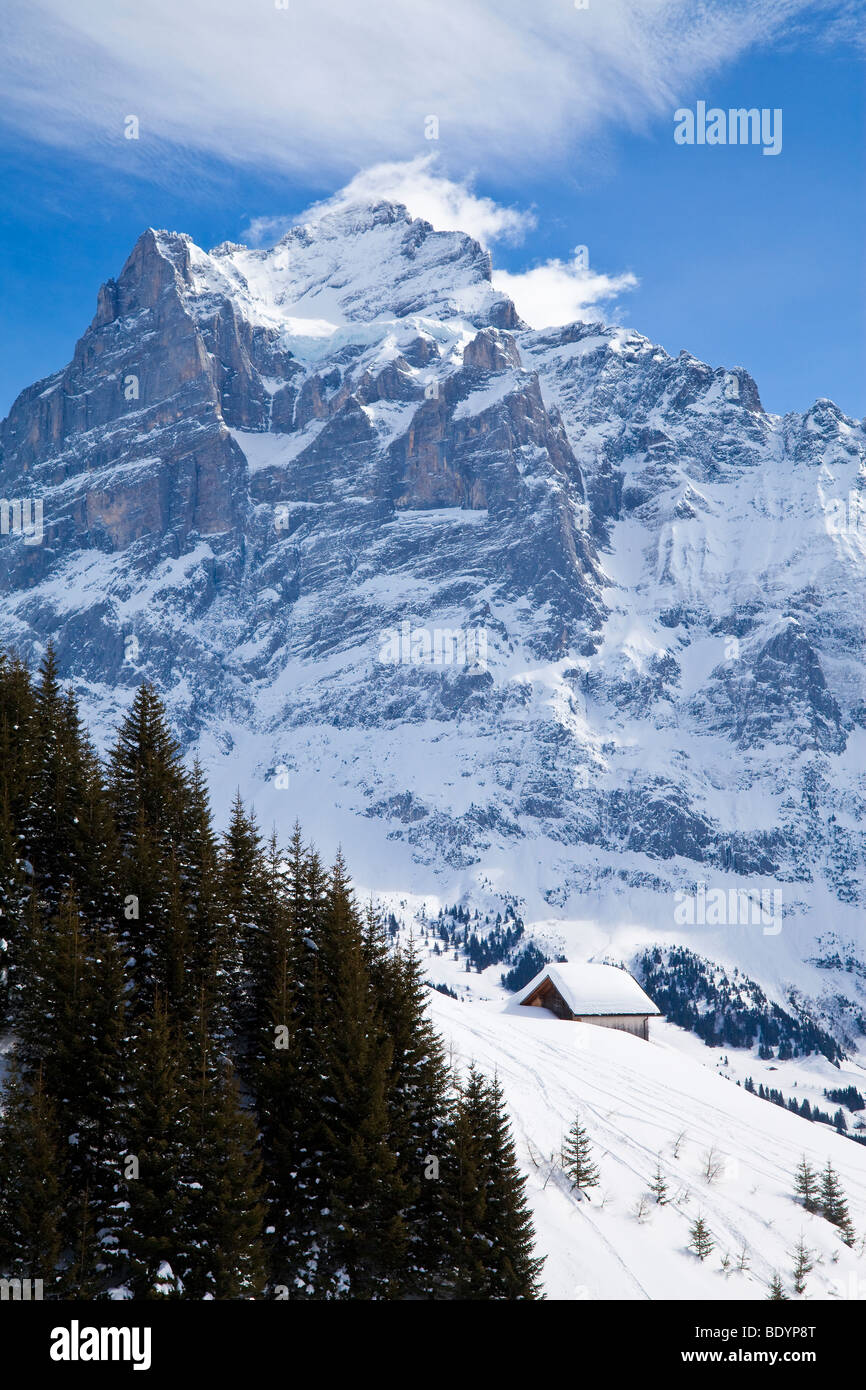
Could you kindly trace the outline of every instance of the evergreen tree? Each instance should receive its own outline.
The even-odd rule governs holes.
[[[814,1267],[812,1256],[813,1252],[806,1247],[804,1236],[802,1232],[792,1254],[794,1287],[797,1294],[802,1295],[805,1290],[807,1277]]]
[[[237,797],[228,830],[217,848],[202,769],[186,773],[157,695],[143,685],[121,727],[106,776],[81,724],[74,696],[62,690],[50,649],[35,684],[22,664],[0,656],[0,1006],[14,1016],[17,1061],[0,1120],[0,1268],[51,1278],[60,1297],[252,1298],[282,1282],[294,1296],[532,1298],[538,1295],[539,1262],[500,1087],[474,1074],[453,1098],[442,1048],[427,1015],[428,987],[415,948],[394,949],[378,912],[358,913],[342,858],[327,875],[296,827],[285,858],[273,834],[263,847],[255,821]],[[471,914],[460,906],[442,940],[462,944],[479,970],[523,930],[512,912],[497,922],[493,946],[467,930]],[[259,1123],[244,1107],[234,1065],[255,1102]],[[262,1226],[271,1227],[266,1270]]]
[[[110,764],[110,799],[117,830],[120,854],[118,880],[124,903],[124,939],[134,962],[135,1010],[150,1011],[159,992],[165,1005],[167,980],[177,978],[177,959],[188,960],[187,840],[192,810],[189,779],[182,766],[178,745],[169,731],[161,701],[151,687],[142,684],[120,729]],[[182,930],[184,941],[175,941],[174,931]]]
[[[86,1184],[81,1190],[67,1194],[64,1215],[64,1225],[69,1234],[69,1258],[61,1279],[61,1295],[63,1299],[87,1300],[97,1298],[103,1290],[107,1266],[105,1260],[111,1258],[110,1246],[111,1240],[110,1230],[101,1228],[100,1218],[92,1202],[89,1189]]]
[[[44,1087],[40,1071],[28,1084],[14,1068],[2,1098],[2,1117],[0,1121],[0,1269],[7,1278],[42,1279],[50,1297],[58,1269],[61,1252],[60,1232],[63,1213],[63,1198],[55,1112]]]
[[[55,917],[43,928],[32,903],[25,960],[26,974],[18,1015],[18,1055],[23,1075],[30,1080],[38,1072],[55,1110],[63,1157],[63,1184],[70,1198],[87,1188],[95,1222],[104,1218],[113,1193],[113,1155],[116,1149],[121,1085],[125,1006],[125,978],[121,953],[110,929],[91,929],[83,922],[74,893],[66,891]]]
[[[122,1150],[118,1155],[118,1200],[113,1214],[114,1260],[117,1276],[135,1299],[143,1299],[180,1293],[191,1259],[188,1213],[190,1196],[184,1177],[189,1145],[189,1113],[179,1061],[180,1046],[158,995],[150,1015],[141,1017],[131,1043],[125,1085]]]
[[[457,1087],[457,1099],[449,1136],[446,1195],[449,1225],[452,1233],[448,1249],[451,1294],[464,1300],[487,1298],[487,1262],[490,1244],[485,1232],[487,1209],[487,1159],[485,1151],[485,1086],[483,1076],[472,1067],[464,1084]]]
[[[837,1175],[829,1158],[821,1179],[821,1190],[819,1202],[819,1210],[824,1217],[839,1229],[845,1244],[850,1246],[854,1244],[855,1234],[846,1199]]]
[[[219,1059],[210,1030],[207,993],[202,987],[199,1012],[188,1067],[188,1151],[184,1157],[185,1182],[189,1197],[186,1217],[190,1232],[190,1268],[184,1284],[187,1297],[224,1299],[257,1297],[265,1283],[263,1228],[265,1211],[257,1128],[251,1116],[242,1108],[240,1095],[229,1064]]]
[[[199,763],[195,760],[189,779],[188,795],[184,805],[185,821],[183,847],[184,851],[184,885],[188,916],[190,993],[192,1001],[204,989],[209,1000],[211,1029],[215,1038],[225,1041],[228,1035],[228,1016],[223,1001],[226,990],[226,944],[219,885],[219,858],[216,839],[213,832],[209,797],[203,772]]]
[[[394,1274],[405,1261],[406,1237],[402,1214],[406,1194],[390,1137],[388,1086],[393,1060],[393,1047],[386,1034],[365,967],[363,933],[341,856],[331,872],[319,939],[325,1028],[320,1039],[321,1071],[325,1079],[320,1102],[318,1144],[321,1150],[323,1202],[318,1211],[317,1265],[320,1281],[333,1294],[349,1294],[354,1298],[387,1296],[392,1292]]]
[[[579,1114],[575,1118],[562,1147],[562,1157],[563,1169],[570,1178],[574,1187],[581,1190],[597,1186],[600,1178],[599,1170],[592,1158],[592,1148],[587,1132],[581,1124]]]
[[[193,1195],[191,1216],[195,1236],[189,1292],[191,1296],[211,1294],[216,1299],[258,1298],[266,1280],[263,1232],[265,1207],[257,1129],[253,1118],[242,1108],[238,1086],[228,1065],[210,1086],[202,1127],[203,1131],[193,1168],[197,1184]]]
[[[661,1169],[660,1159],[659,1158],[649,1189],[655,1198],[657,1204],[663,1205],[667,1203],[669,1199],[669,1185]]]
[[[770,1301],[788,1301],[788,1295],[786,1294],[778,1272],[774,1272],[771,1281],[767,1298]]]
[[[703,1217],[699,1216],[693,1224],[690,1230],[690,1239],[689,1246],[698,1256],[701,1261],[707,1258],[715,1246],[715,1242],[704,1222]]]
[[[815,1212],[818,1208],[819,1181],[817,1172],[810,1165],[804,1154],[795,1174],[795,1193],[802,1199],[805,1209],[810,1212]]]
[[[534,1255],[534,1229],[525,1196],[526,1179],[520,1173],[499,1081],[488,1082],[472,1067],[458,1094],[449,1162],[453,1169],[451,1184],[454,1235],[450,1252],[457,1297],[467,1299],[534,1299],[540,1297],[540,1275],[543,1261]]]
[[[31,860],[34,864],[45,911],[56,911],[61,895],[72,879],[75,808],[81,792],[81,774],[76,743],[67,719],[67,709],[57,676],[57,665],[53,650],[49,645],[39,669],[40,683],[36,686],[33,725],[34,748],[27,802],[21,823]]]
[[[221,953],[225,975],[225,987],[235,1040],[243,1053],[250,1040],[267,1022],[266,1007],[270,970],[252,941],[266,927],[258,920],[262,909],[262,851],[261,838],[253,815],[247,813],[238,791],[232,804],[228,829],[222,836],[219,865],[223,931],[225,939]],[[258,995],[257,1005],[250,996],[254,990]]]
[[[27,912],[27,878],[24,860],[21,856],[19,838],[11,816],[8,788],[3,786],[0,790],[0,1030],[11,1019],[17,979],[16,973],[19,965],[24,939],[23,923]]]
[[[393,1052],[388,1082],[389,1142],[397,1156],[399,1176],[404,1190],[403,1216],[408,1242],[406,1269],[401,1276],[403,1294],[434,1298],[448,1277],[445,1254],[449,1236],[441,1170],[445,1157],[451,1108],[449,1077],[442,1046],[428,1015],[429,991],[421,961],[411,940],[406,950],[391,952],[382,918],[369,906],[364,925],[365,963]]]
[[[300,941],[294,907],[290,907],[284,892],[275,841],[272,837],[257,885],[258,897],[250,911],[261,928],[261,951],[256,952],[256,971],[250,984],[251,996],[264,1021],[242,1060],[253,1082],[260,1125],[269,1210],[271,1282],[299,1292],[314,1293],[304,1261],[313,1239],[319,1173],[313,1132],[322,1077],[316,1063],[309,1017],[313,1005],[310,966],[318,952]],[[304,858],[298,838],[297,890],[303,894]]]

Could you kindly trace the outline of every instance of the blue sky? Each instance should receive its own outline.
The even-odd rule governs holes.
[[[137,236],[148,224],[188,231],[200,245],[247,238],[256,219],[272,219],[274,230],[369,167],[407,166],[406,186],[439,181],[445,204],[463,201],[491,248],[494,266],[519,278],[535,266],[545,273],[525,283],[526,303],[544,314],[577,245],[588,246],[597,314],[633,326],[674,353],[683,347],[715,365],[743,365],[754,375],[768,410],[806,409],[817,396],[830,396],[851,415],[866,414],[866,88],[859,2],[805,6],[791,0],[682,7],[680,0],[608,0],[603,15],[541,0],[529,32],[525,6],[473,0],[435,7],[445,24],[419,3],[411,52],[394,38],[390,0],[379,9],[326,0],[315,17],[265,7],[246,25],[240,0],[188,1],[200,28],[172,34],[169,72],[161,0],[112,21],[101,0],[88,0],[72,28],[59,0],[45,0],[16,23],[6,48],[11,95],[0,128],[3,349],[0,358],[0,414],[23,387],[65,363],[94,312],[98,285],[119,271]],[[700,100],[717,107],[777,107],[783,110],[783,148],[775,158],[752,146],[679,146],[673,141],[674,110]],[[141,138],[124,141],[121,122],[128,111],[140,113]],[[438,112],[439,140],[424,140],[424,116]],[[510,228],[481,198],[521,214]],[[349,59],[367,41],[363,63]]]

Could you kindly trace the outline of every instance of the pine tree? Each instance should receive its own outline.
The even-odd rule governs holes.
[[[655,1173],[648,1188],[655,1198],[657,1204],[662,1205],[666,1204],[669,1199],[669,1185],[661,1169],[660,1159],[658,1159]]]
[[[525,1178],[520,1174],[499,1082],[489,1083],[473,1066],[459,1091],[451,1131],[443,1196],[447,1202],[452,1234],[448,1249],[453,1296],[463,1299],[534,1299],[540,1297],[540,1275],[543,1262],[534,1255],[534,1230],[525,1197]]]
[[[802,1199],[805,1209],[810,1212],[815,1212],[818,1208],[819,1181],[817,1172],[810,1165],[804,1154],[795,1174],[795,1193]]]
[[[179,748],[169,730],[161,701],[151,687],[140,686],[120,730],[110,763],[110,801],[116,823],[120,853],[118,880],[124,904],[124,939],[134,962],[135,1010],[150,1011],[159,992],[165,1000],[167,978],[177,977],[177,960],[189,958],[188,941],[175,941],[174,932],[181,929],[185,939],[189,928],[187,885],[187,846],[191,813],[190,783],[181,763]]]
[[[819,1210],[824,1217],[839,1229],[845,1244],[850,1246],[854,1244],[855,1234],[846,1199],[837,1175],[829,1158],[821,1179],[821,1190],[819,1202]]]
[[[711,1235],[702,1216],[698,1216],[690,1230],[690,1237],[689,1248],[693,1250],[702,1262],[710,1254],[715,1245],[715,1241]]]
[[[364,962],[363,933],[341,856],[332,869],[319,932],[319,952],[325,1028],[319,1041],[321,1074],[325,1078],[320,1103],[318,1144],[322,1153],[322,1199],[317,1215],[318,1275],[331,1294],[350,1294],[354,1298],[387,1296],[392,1292],[394,1275],[406,1258],[406,1235],[401,1212],[406,1196],[396,1156],[390,1142],[389,1085],[394,1052],[383,1025]]]
[[[34,752],[27,807],[22,824],[29,855],[35,866],[39,888],[47,913],[56,910],[62,893],[72,879],[71,837],[81,769],[76,766],[76,752],[66,717],[65,701],[57,678],[57,662],[50,644],[39,668],[39,683],[35,688],[35,703],[33,724]]]
[[[463,1085],[457,1085],[456,1103],[450,1128],[443,1196],[446,1203],[451,1237],[448,1243],[448,1293],[462,1299],[484,1299],[487,1295],[487,1261],[489,1242],[485,1230],[487,1211],[487,1158],[485,1150],[485,1090],[483,1076],[472,1066]]]
[[[580,1122],[580,1118],[577,1114],[562,1147],[562,1159],[563,1169],[570,1178],[573,1186],[579,1190],[591,1188],[598,1185],[600,1178],[599,1170],[592,1158],[591,1144],[587,1132]]]
[[[266,1024],[267,993],[271,972],[258,947],[257,936],[268,928],[258,919],[262,909],[262,851],[261,838],[253,814],[248,814],[238,791],[232,805],[228,829],[222,836],[219,861],[222,926],[225,939],[221,953],[225,975],[225,985],[234,1037],[242,1054],[248,1050],[252,1039]]]
[[[813,1252],[806,1247],[804,1236],[802,1232],[791,1256],[794,1263],[793,1269],[794,1287],[797,1294],[803,1295],[806,1285],[806,1278],[814,1267],[812,1256]]]
[[[405,1188],[405,1221],[408,1243],[405,1292],[418,1297],[435,1297],[448,1275],[444,1256],[448,1245],[448,1208],[443,1198],[442,1166],[448,1151],[448,1130],[452,1108],[449,1076],[441,1044],[428,1015],[428,985],[412,941],[404,952],[397,952],[380,971],[389,998],[379,993],[379,1003],[392,1044],[392,1060],[389,1099],[391,1145],[398,1156],[400,1178]]]
[[[186,1090],[188,1102],[188,1140],[184,1163],[185,1185],[188,1191],[187,1223],[189,1228],[190,1267],[184,1285],[186,1296],[194,1298],[256,1298],[265,1283],[263,1228],[265,1212],[257,1127],[251,1116],[242,1108],[240,1094],[229,1064],[219,1057],[210,1032],[209,1000],[205,988],[201,989],[199,1011],[188,1057]]]
[[[788,1295],[786,1294],[778,1272],[774,1272],[771,1281],[767,1298],[770,1301],[788,1301]]]
[[[24,960],[26,973],[17,1018],[18,1052],[22,1073],[28,1079],[40,1072],[46,1093],[54,1105],[63,1156],[63,1182],[70,1199],[87,1187],[95,1219],[104,1217],[113,1192],[112,1174],[121,1083],[125,1004],[125,977],[120,950],[110,929],[91,929],[83,922],[75,895],[67,890],[53,919],[43,927],[31,903],[28,940]]]
[[[219,887],[219,857],[213,829],[209,797],[202,769],[197,759],[193,765],[184,806],[185,822],[183,848],[184,885],[188,917],[190,992],[193,1001],[203,988],[209,999],[212,1035],[217,1039],[226,1041],[228,1033],[228,1016],[222,1001],[226,990],[226,943]]]
[[[61,1252],[60,1232],[63,1214],[63,1199],[55,1112],[38,1070],[31,1083],[25,1082],[14,1067],[3,1094],[0,1124],[0,1269],[7,1278],[42,1279],[49,1296],[57,1274]]]
[[[218,1299],[256,1298],[261,1294],[266,1276],[263,1230],[265,1211],[257,1128],[251,1116],[242,1108],[237,1084],[228,1065],[210,1087],[201,1143],[192,1170],[200,1186],[193,1195],[191,1217],[194,1230],[194,1249],[189,1287],[190,1296],[196,1296],[196,1287]]]
[[[520,1172],[500,1082],[495,1078],[486,1085],[487,1128],[485,1151],[488,1168],[488,1186],[484,1232],[491,1245],[488,1275],[492,1285],[492,1296],[533,1299],[540,1296],[540,1275],[544,1261],[534,1255],[535,1233],[525,1193],[526,1179]]]
[[[35,697],[29,670],[20,662],[0,652],[0,1027],[9,1016],[14,1000],[15,978],[24,931],[27,900],[32,884],[32,866],[28,859],[21,824],[28,807],[32,764],[35,754],[33,723],[35,716]]]
[[[23,923],[26,915],[27,891],[27,878],[17,832],[11,816],[8,787],[4,786],[0,790],[0,1029],[5,1030],[5,1026],[11,1019],[15,994],[16,976],[24,939]]]
[[[249,916],[261,931],[249,996],[262,1021],[241,1057],[244,1069],[253,1086],[262,1137],[262,1146],[269,1209],[271,1282],[299,1292],[315,1293],[306,1268],[306,1254],[314,1240],[315,1212],[319,1179],[314,1133],[322,1075],[315,1056],[318,1040],[309,1022],[315,994],[310,967],[317,961],[318,949],[300,939],[294,907],[288,904],[275,840],[272,836],[256,882]],[[294,866],[297,893],[304,894],[305,857],[297,838],[298,858]]]
[[[113,1213],[114,1261],[116,1275],[134,1298],[145,1299],[180,1293],[191,1259],[188,1218],[189,1192],[184,1179],[189,1143],[189,1116],[178,1058],[180,1047],[158,995],[150,1015],[141,1017],[131,1043],[125,1083],[125,1110],[122,1127],[122,1145],[118,1157],[118,1200]]]

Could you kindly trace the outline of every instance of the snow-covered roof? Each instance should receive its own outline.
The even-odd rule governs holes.
[[[523,1003],[545,979],[550,979],[573,1013],[580,1015],[615,1015],[624,1014],[659,1015],[660,1011],[649,998],[631,974],[612,965],[571,963],[550,963],[515,997],[515,1003]]]

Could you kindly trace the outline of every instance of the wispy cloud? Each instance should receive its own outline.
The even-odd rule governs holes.
[[[579,157],[592,133],[623,126],[639,129],[689,96],[695,83],[756,45],[767,44],[822,15],[829,26],[851,24],[852,0],[596,0],[582,11],[566,0],[379,0],[364,6],[353,0],[289,0],[284,10],[270,0],[148,0],[147,4],[117,4],[117,0],[33,0],[7,10],[0,65],[4,91],[3,119],[25,129],[31,138],[73,148],[84,158],[123,158],[125,116],[140,117],[140,155],[150,154],[153,170],[194,154],[320,179],[323,185],[378,161],[412,158],[428,148],[424,121],[433,114],[439,121],[439,145],[452,168],[464,172],[482,158],[500,174]]]

